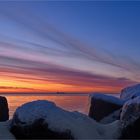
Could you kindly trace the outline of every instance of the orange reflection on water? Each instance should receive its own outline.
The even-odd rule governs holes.
[[[31,96],[25,95],[6,95],[6,97],[8,101],[10,110],[10,117],[12,116],[17,107],[27,102],[30,102],[36,100],[46,100],[51,101],[56,103],[58,107],[59,106],[62,107],[64,109],[71,111],[79,111],[85,113],[87,113],[88,109],[89,100],[89,96],[87,95],[41,95],[37,94],[39,95],[29,95]]]

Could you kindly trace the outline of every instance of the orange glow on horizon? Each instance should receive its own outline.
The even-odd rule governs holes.
[[[1,77],[0,86],[0,92],[32,92],[106,92],[115,93],[120,91],[120,87],[115,87],[117,88],[112,87],[102,86],[93,86],[95,87],[87,86],[79,86],[65,84],[55,83],[39,81],[30,80],[25,82],[21,80],[19,80],[15,78]]]

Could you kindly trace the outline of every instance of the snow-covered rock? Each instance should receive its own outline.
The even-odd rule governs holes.
[[[9,118],[9,112],[7,99],[4,97],[0,96],[0,122],[5,121],[7,121]]]
[[[120,119],[122,126],[123,130],[121,139],[122,138],[128,139],[133,139],[135,138],[140,139],[140,132],[139,134],[140,126],[140,96],[137,97],[126,102],[123,107],[122,110]]]
[[[11,132],[17,137],[15,138],[20,138],[25,139],[23,138],[34,139],[38,138],[53,139],[96,139],[100,138],[103,139],[107,139],[118,138],[120,135],[120,122],[116,121],[110,124],[106,125],[105,125],[98,123],[84,114],[77,112],[70,112],[62,109],[58,107],[52,102],[47,101],[43,100],[37,100],[39,101],[35,101],[27,103],[18,108],[17,109],[12,120],[11,127]]]
[[[95,120],[99,121],[106,117],[115,111],[120,109],[123,106],[124,102],[124,101],[118,98],[113,96],[107,95],[100,93],[100,94],[98,93],[94,94],[96,93],[90,95],[90,104],[89,115],[90,117],[95,119]]]
[[[134,86],[127,87],[123,89],[122,90],[120,96],[121,99],[126,100],[132,99],[138,96],[140,96],[140,84],[136,84],[138,85],[132,85]]]

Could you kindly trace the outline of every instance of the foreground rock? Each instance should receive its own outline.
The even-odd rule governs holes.
[[[7,121],[9,118],[9,112],[7,100],[5,97],[0,96],[0,122],[5,121]]]
[[[122,89],[120,96],[121,99],[125,100],[129,100],[134,98],[138,96],[140,96],[140,84],[136,84],[138,85],[135,85]]]
[[[139,133],[140,127],[140,97],[137,97],[133,99],[126,102],[123,107],[120,119],[122,126],[123,129],[121,138],[124,139],[140,139],[140,131]]]
[[[72,112],[66,111],[58,107],[53,103],[48,101],[32,101],[34,102],[27,103],[17,109],[12,120],[11,127],[11,132],[17,137],[15,138],[26,139],[43,139],[41,138],[48,139],[100,139],[107,139],[118,138],[120,133],[120,125],[119,121],[115,121],[115,122],[108,125],[103,125],[98,123],[92,119],[85,115],[78,112]]]
[[[103,94],[92,94],[90,97],[90,104],[89,117],[93,118],[97,121],[101,121],[101,120],[109,115],[115,111],[119,110],[123,105],[124,103],[124,101],[123,101],[118,98],[111,96]],[[112,121],[114,121],[113,119]]]

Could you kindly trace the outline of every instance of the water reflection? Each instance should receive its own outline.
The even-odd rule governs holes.
[[[11,95],[6,95],[7,101],[8,99],[9,108],[10,118],[11,118],[13,114],[17,107],[27,102],[33,101],[36,100],[47,100],[55,102],[57,105],[58,106],[62,107],[64,109],[71,111],[77,111],[87,114],[88,110],[88,101],[89,97],[88,95],[84,96],[80,95],[81,96],[77,95],[71,95],[73,96],[65,95],[64,96],[58,95],[45,96],[39,95],[34,95],[30,96],[22,95],[16,95],[18,96],[14,95],[15,96]]]

